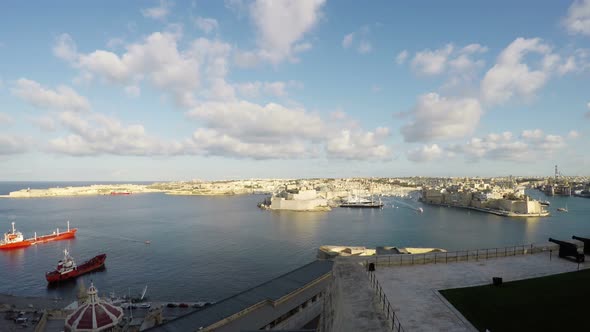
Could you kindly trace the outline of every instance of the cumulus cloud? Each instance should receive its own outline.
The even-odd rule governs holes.
[[[182,143],[175,141],[168,141],[148,135],[141,124],[123,125],[117,119],[96,113],[89,113],[85,114],[69,112],[62,112],[59,116],[59,120],[62,126],[71,133],[66,136],[53,139],[49,141],[48,150],[52,152],[74,156],[84,156],[108,154],[117,155],[149,156],[158,155],[176,155],[185,153],[185,147]]]
[[[69,34],[64,33],[59,36],[56,40],[53,47],[53,54],[57,57],[64,60],[69,61],[74,61],[77,57],[77,48],[75,43]]]
[[[421,51],[416,53],[411,63],[412,67],[417,73],[427,75],[436,75],[442,73],[446,69],[447,63],[448,58],[452,52],[454,48],[453,44],[448,44],[444,47],[433,51],[429,49]]]
[[[171,32],[156,32],[146,37],[143,41],[125,46],[127,51],[120,55],[106,50],[99,50],[89,53],[78,53],[71,65],[81,70],[83,74],[88,73],[91,77],[95,75],[113,83],[119,84],[124,86],[135,85],[147,78],[156,87],[171,95],[178,106],[187,107],[194,104],[195,94],[202,86],[204,73],[208,83],[215,84],[208,93],[213,94],[219,91],[220,82],[228,72],[228,58],[232,47],[228,44],[220,41],[201,38],[193,40],[185,50],[179,50],[178,41],[181,36],[180,32]]]
[[[435,140],[443,140],[457,138],[461,138],[472,133],[478,124],[483,111],[482,107],[477,99],[473,98],[442,97],[435,93],[429,93],[419,97],[417,105],[408,113],[413,117],[412,121],[401,128],[401,132],[406,142],[425,142]]]
[[[54,90],[42,86],[37,82],[24,78],[20,78],[11,91],[13,95],[17,96],[26,102],[38,108],[58,110],[81,111],[90,111],[90,104],[86,98],[77,94],[73,89],[67,86],[59,86]]]
[[[391,158],[392,151],[389,147],[382,143],[385,138],[389,135],[389,128],[378,127],[375,131],[369,131],[365,132],[346,129],[342,129],[338,134],[329,138],[326,144],[326,151],[328,156],[336,158],[356,160],[369,160],[373,159],[382,160],[386,160]]]
[[[286,60],[297,61],[296,53],[308,50],[312,45],[307,42],[302,42],[303,37],[316,26],[322,15],[321,10],[326,0],[258,0],[250,5],[249,12],[258,34],[258,50],[247,52],[235,62],[239,65],[252,65],[262,61],[278,64]]]
[[[0,134],[0,155],[8,155],[19,154],[27,151],[29,147],[30,143],[30,138],[6,134]]]
[[[428,145],[424,145],[408,151],[407,156],[408,160],[415,162],[427,162],[440,159],[443,155],[444,151],[437,144],[433,144],[429,146]]]
[[[524,58],[527,54],[532,53],[540,54],[545,57],[545,69],[552,67],[546,64],[552,58],[551,47],[538,38],[527,39],[523,38],[517,38],[506,48],[499,54],[496,64],[486,73],[484,78],[481,83],[481,93],[483,101],[489,104],[502,104],[514,97],[520,97],[526,99],[531,99],[540,88],[544,86],[547,81],[549,73],[540,66],[536,69],[532,69],[524,62]]]
[[[576,0],[569,6],[567,15],[562,21],[562,23],[570,34],[580,34],[590,36],[590,0]]]
[[[540,159],[545,159],[551,156],[556,152],[564,148],[566,144],[564,137],[557,135],[549,135],[538,129],[533,130],[524,130],[519,137],[515,137],[511,132],[505,132],[498,134],[493,133],[481,138],[474,137],[465,144],[452,145],[446,150],[456,153],[463,154],[467,160],[476,161],[482,159],[522,162],[533,162]]]
[[[200,128],[193,133],[191,142],[194,147],[200,154],[222,156],[237,158],[266,159],[288,159],[312,157],[317,156],[314,151],[309,149],[305,143],[297,141],[288,141],[281,144],[269,142],[247,142],[215,129],[204,128]]]
[[[204,128],[199,128],[192,137],[195,144],[205,149],[207,154],[259,159],[316,157],[322,155],[322,149],[327,158],[344,159],[388,159],[392,152],[384,142],[389,133],[388,128],[378,128],[373,131],[364,131],[345,122],[325,122],[319,114],[311,113],[302,108],[294,107],[289,108],[275,103],[261,105],[245,101],[236,101],[232,102],[206,102],[186,113],[188,117],[204,124]],[[346,115],[341,113],[339,119],[343,119]]]
[[[36,117],[33,117],[29,119],[32,124],[36,126],[40,129],[44,131],[55,131],[57,128],[56,122],[55,122],[54,118],[46,115],[42,116]]]
[[[258,97],[262,94],[264,94],[276,97],[286,97],[288,94],[288,89],[293,88],[301,88],[302,86],[301,82],[294,81],[282,82],[284,81],[267,82],[256,81],[250,82],[236,84],[236,87],[240,95],[245,97],[254,98]]]
[[[450,43],[441,48],[433,50],[427,49],[417,52],[414,56],[411,62],[412,69],[419,75],[431,76],[446,73],[453,75],[464,76],[472,75],[476,69],[483,67],[484,63],[482,59],[473,59],[475,55],[487,52],[487,47],[474,43],[458,49],[454,44]],[[399,64],[403,63],[408,54],[405,50],[399,54],[397,60]]]
[[[217,20],[213,18],[208,18],[198,17],[195,19],[195,23],[197,27],[198,28],[205,33],[208,34],[218,29],[218,22]]]
[[[171,1],[161,0],[160,1],[158,6],[142,9],[141,10],[142,15],[145,17],[154,19],[158,20],[162,20],[166,18],[169,14],[171,8],[173,4]]]
[[[370,25],[365,25],[358,29],[358,30],[345,35],[342,41],[342,48],[351,48],[356,44],[355,50],[360,54],[367,54],[372,52],[373,48],[372,44],[368,39],[371,29]]]
[[[217,129],[246,140],[263,141],[274,140],[278,138],[301,137],[307,139],[319,139],[323,137],[326,127],[319,115],[309,113],[300,108],[291,109],[275,103],[270,103],[263,106],[245,101],[238,101],[234,102],[205,102],[186,114],[190,117],[204,121],[209,128]]]

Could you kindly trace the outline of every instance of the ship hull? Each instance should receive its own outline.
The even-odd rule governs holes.
[[[23,241],[12,243],[0,244],[0,250],[8,250],[13,249],[24,248],[33,245],[54,241],[64,240],[74,238],[77,231],[77,229],[75,228],[68,231],[57,234],[51,234],[39,236],[35,238],[24,239]]]
[[[50,283],[55,283],[66,280],[73,279],[81,275],[94,271],[103,267],[106,260],[106,254],[101,254],[96,256],[88,261],[76,267],[76,269],[62,274],[57,271],[54,271],[46,273],[46,280]]]

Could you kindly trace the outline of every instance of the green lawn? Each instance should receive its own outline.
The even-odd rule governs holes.
[[[493,332],[506,331],[590,331],[590,269],[580,271],[506,283],[498,287],[491,285],[443,290],[441,294],[452,304],[480,331],[487,329]]]

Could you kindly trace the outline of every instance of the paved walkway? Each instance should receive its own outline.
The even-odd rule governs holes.
[[[506,257],[485,260],[444,264],[432,264],[397,267],[379,267],[375,273],[403,326],[405,331],[475,331],[472,325],[440,295],[439,290],[488,284],[492,283],[492,277],[502,277],[505,282],[573,271],[577,270],[579,264],[563,259],[559,259],[555,252],[550,261],[549,252],[530,255]],[[590,268],[590,262],[580,264],[580,269]]]
[[[376,299],[374,290],[370,286],[368,276],[362,265],[352,260],[341,260],[337,259],[333,268],[334,281],[332,286],[332,290],[335,297],[332,302],[332,307],[333,321],[330,331],[354,332],[361,331],[390,331],[386,318],[381,311],[377,309]]]

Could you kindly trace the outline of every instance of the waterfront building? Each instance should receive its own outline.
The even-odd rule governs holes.
[[[148,330],[165,332],[206,331],[233,332],[255,330],[314,330],[322,318],[324,300],[332,281],[332,261],[315,261],[304,266],[250,289],[216,303],[203,309],[172,320]]]
[[[283,210],[308,211],[322,209],[329,209],[327,199],[318,197],[316,190],[302,189],[297,189],[291,188],[271,197],[270,202],[270,210]]]

